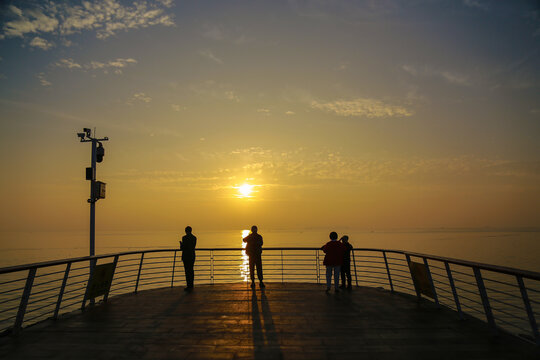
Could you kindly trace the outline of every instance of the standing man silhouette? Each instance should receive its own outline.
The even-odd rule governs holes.
[[[251,226],[251,233],[243,239],[243,242],[247,243],[245,250],[249,258],[249,265],[251,281],[251,287],[255,289],[255,280],[254,267],[257,266],[257,277],[260,283],[260,287],[264,288],[265,286],[263,282],[262,257],[261,258],[262,252],[263,238],[258,232],[257,226]]]
[[[197,239],[192,233],[192,229],[189,225],[185,229],[186,235],[182,237],[182,241],[180,241],[180,249],[182,252],[182,260],[184,264],[185,274],[187,287],[183,291],[190,291],[193,289],[194,281],[194,273],[195,251],[196,243]]]

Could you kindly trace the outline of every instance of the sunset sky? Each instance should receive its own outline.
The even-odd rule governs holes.
[[[104,1],[4,2],[0,8],[0,162],[0,231],[87,230],[89,185],[84,171],[90,162],[90,144],[80,144],[76,135],[84,127],[96,128],[98,137],[107,136],[104,163],[98,164],[97,179],[107,183],[107,198],[96,203],[98,230],[175,230],[189,224],[198,229],[244,229],[255,223],[262,229],[299,229],[338,226],[369,230],[374,229],[509,227],[540,227],[540,10],[537,1],[434,0],[328,1],[236,1],[108,0]]]

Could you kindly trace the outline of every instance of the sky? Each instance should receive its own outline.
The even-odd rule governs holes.
[[[434,228],[540,228],[540,9],[538,1],[437,0],[325,1],[244,1],[100,0],[96,1],[4,1],[0,7],[0,197],[0,231],[55,231],[88,229],[89,182],[85,180],[85,168],[90,165],[90,144],[79,143],[76,133],[88,126],[100,137],[107,136],[104,161],[97,166],[97,179],[107,183],[107,197],[97,202],[97,230],[177,230],[189,225],[206,230],[244,229],[255,223],[262,229],[303,229],[341,227],[368,230]]]

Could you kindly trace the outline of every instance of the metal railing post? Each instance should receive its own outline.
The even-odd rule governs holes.
[[[392,281],[389,267],[387,259],[386,253],[387,252],[383,251],[383,255],[387,272],[389,283],[391,290],[391,292],[394,292],[393,284]]]
[[[84,310],[86,305],[87,298],[90,282],[91,281],[93,272],[97,262],[97,259],[91,259],[90,262],[89,272],[89,276],[86,288],[81,307],[81,310]],[[94,300],[92,297],[90,304],[93,305],[94,305]]]
[[[427,273],[430,283],[432,291],[434,296],[434,300],[438,308],[439,307],[440,307],[436,290],[432,276],[428,263],[426,258],[423,258],[423,261],[426,268]]]
[[[414,282],[413,274],[410,267],[411,263],[410,255],[409,254],[405,254],[407,263],[408,266],[410,271],[411,277],[416,294],[418,299],[421,299],[421,294],[419,289],[417,289],[417,287]]]
[[[213,286],[214,282],[214,254],[212,249],[210,252],[210,271],[211,283]]]
[[[352,249],[352,253],[353,263],[355,279],[356,286],[358,287],[358,282],[357,273],[355,257],[355,251],[356,250]]]
[[[175,269],[176,258],[177,254],[177,250],[175,250],[174,253],[173,265],[172,269],[171,282],[171,289],[174,285],[174,281]]]
[[[108,290],[107,291],[104,295],[103,300],[103,302],[107,302],[110,290],[111,286],[112,288],[112,283],[114,280],[114,276],[116,268],[118,263],[119,257],[119,255],[115,255],[113,262],[112,276],[111,283]]]
[[[281,250],[281,271],[282,283],[284,283],[284,273],[283,256],[283,250]]]
[[[490,305],[489,300],[481,273],[480,269],[476,267],[473,267],[473,271],[475,276],[479,292],[481,298],[488,324],[490,325],[493,330],[496,330],[496,326],[492,311]]]
[[[135,286],[134,293],[137,293],[141,272],[142,267],[145,253],[141,253],[141,257],[138,272]]]
[[[67,281],[69,277],[69,274],[71,266],[71,262],[67,263],[67,264],[62,283],[59,293],[57,302],[54,313],[53,318],[55,321],[58,317],[58,315],[60,310],[62,299]]]
[[[24,290],[21,299],[15,321],[14,326],[14,332],[17,333],[19,332],[22,326],[26,309],[31,292],[36,272],[36,268],[31,268],[29,270]]]
[[[463,319],[463,313],[461,307],[461,306],[457,292],[454,282],[450,267],[447,261],[444,262],[446,270],[449,283],[451,288],[455,303],[460,319]]]
[[[315,250],[316,268],[316,272],[317,284],[320,284],[320,274],[319,253],[319,249]]]
[[[533,336],[537,345],[540,346],[540,338],[536,321],[535,316],[533,311],[528,297],[527,290],[525,286],[522,278],[520,275],[516,275],[516,277],[520,290],[524,304],[528,317],[530,325],[532,330]]]

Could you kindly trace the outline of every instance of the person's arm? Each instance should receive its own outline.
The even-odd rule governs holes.
[[[249,235],[247,236],[244,238],[243,237],[243,242],[246,243],[248,242]]]

